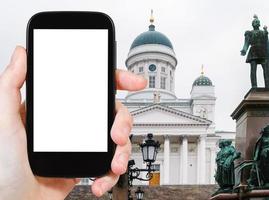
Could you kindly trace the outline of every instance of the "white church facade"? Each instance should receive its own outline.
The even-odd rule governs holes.
[[[144,76],[149,81],[146,89],[136,92],[129,92],[125,98],[118,99],[127,107],[133,116],[134,122],[132,132],[133,136],[132,143],[132,159],[134,159],[137,167],[144,168],[141,151],[138,144],[141,143],[148,133],[152,133],[155,139],[161,143],[161,147],[154,167],[159,171],[155,172],[153,180],[149,182],[134,182],[134,184],[170,185],[187,184],[214,184],[215,164],[215,160],[218,149],[218,141],[221,139],[234,139],[236,133],[232,132],[219,132],[215,130],[215,107],[216,99],[214,86],[211,80],[202,73],[193,83],[189,99],[181,99],[176,96],[175,91],[175,70],[177,70],[178,62],[171,42],[165,35],[155,30],[153,23],[153,19],[151,19],[151,24],[148,31],[141,34],[134,40],[132,44],[126,60],[126,67],[130,72]]]

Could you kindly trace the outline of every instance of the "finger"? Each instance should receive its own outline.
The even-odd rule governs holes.
[[[119,178],[120,177],[116,175],[112,172],[109,172],[107,175],[100,178],[97,178],[93,183],[91,187],[92,191],[92,192],[95,196],[100,197],[106,192],[110,190],[117,182]]]
[[[114,121],[113,125],[111,129],[111,135],[112,139],[116,144],[120,145],[124,145],[128,141],[129,135],[131,131],[133,120],[132,116],[131,115],[125,106],[124,106],[119,102],[117,100],[116,105],[116,110],[117,114]]]
[[[50,178],[35,176],[35,177],[38,182],[41,189],[42,190],[47,192],[42,194],[45,196],[49,195],[53,196],[53,199],[65,199],[68,194],[72,191],[76,184],[80,182],[80,179],[78,178]]]
[[[129,159],[129,158],[131,154],[131,143],[129,139],[128,141],[124,146],[120,146],[118,145],[115,152],[111,165],[111,168],[112,172],[116,174],[116,175],[120,175],[125,173],[126,172]]]
[[[24,82],[26,75],[26,52],[24,48],[19,46],[17,46],[14,51],[10,61],[10,63],[7,67],[4,72],[1,76],[0,81],[1,86],[4,86],[10,89],[20,89],[22,86]]]
[[[75,184],[78,184],[81,180],[81,178],[75,178],[74,180]]]
[[[15,130],[14,124],[21,126],[21,124],[16,122],[21,121],[20,114],[21,98],[20,89],[22,86],[26,76],[26,53],[24,47],[16,47],[12,56],[10,63],[3,72],[0,77],[0,114],[1,112],[0,119],[0,128],[4,128],[12,130]],[[7,131],[3,131],[3,133],[7,133]]]
[[[26,119],[26,113],[25,102],[24,100],[20,107],[20,114],[22,121],[25,127]]]
[[[0,78],[0,111],[2,114],[5,113],[5,115],[12,114],[18,114],[20,109],[21,100],[20,93],[20,89],[22,86],[25,79],[26,73],[26,53],[24,48],[20,47],[16,47],[13,54],[11,58],[10,64],[9,64],[1,75]]]
[[[117,89],[122,90],[134,91],[143,89],[145,88],[147,84],[147,80],[142,76],[136,75],[132,73],[127,71],[121,70],[117,69],[119,70],[116,70],[116,81]]]

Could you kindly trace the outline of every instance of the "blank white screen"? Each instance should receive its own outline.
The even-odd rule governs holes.
[[[108,30],[104,29],[34,29],[34,129],[34,152],[107,152],[107,109],[108,105],[107,98],[107,87],[108,81],[107,77],[108,71]]]

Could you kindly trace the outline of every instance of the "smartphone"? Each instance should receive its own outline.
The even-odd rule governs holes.
[[[26,90],[26,125],[29,163],[34,174],[39,176],[50,177],[96,177],[107,173],[110,168],[115,146],[110,136],[110,130],[114,121],[115,109],[115,84],[116,50],[115,31],[113,21],[108,15],[97,12],[43,12],[35,14],[29,21],[27,28],[27,67]]]

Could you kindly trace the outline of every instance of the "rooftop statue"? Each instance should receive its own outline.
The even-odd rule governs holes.
[[[260,21],[257,16],[258,15],[254,15],[254,18],[252,22],[253,30],[245,32],[245,42],[242,50],[241,51],[241,56],[245,56],[249,48],[249,51],[247,56],[246,63],[250,63],[251,67],[251,80],[252,88],[256,88],[257,86],[257,78],[256,73],[258,64],[262,65],[263,71],[264,76],[265,88],[269,88],[269,66],[268,62],[269,58],[268,39],[268,33],[267,28],[265,25],[262,30],[259,29],[260,25]]]
[[[258,187],[269,188],[269,125],[268,125],[261,131],[261,135],[259,139],[257,140],[254,153],[254,163],[258,166],[254,168],[254,164],[251,170],[250,178],[248,181],[250,186],[254,187]]]
[[[239,158],[240,158],[241,154],[240,152],[236,151],[236,149],[231,145],[233,141],[229,140],[220,140],[219,145],[220,150],[217,154],[216,162],[217,164],[217,170],[215,175],[215,179],[218,184],[220,188],[213,194],[213,196],[220,193],[228,193],[233,191],[233,187],[235,183],[234,165],[234,161]]]

